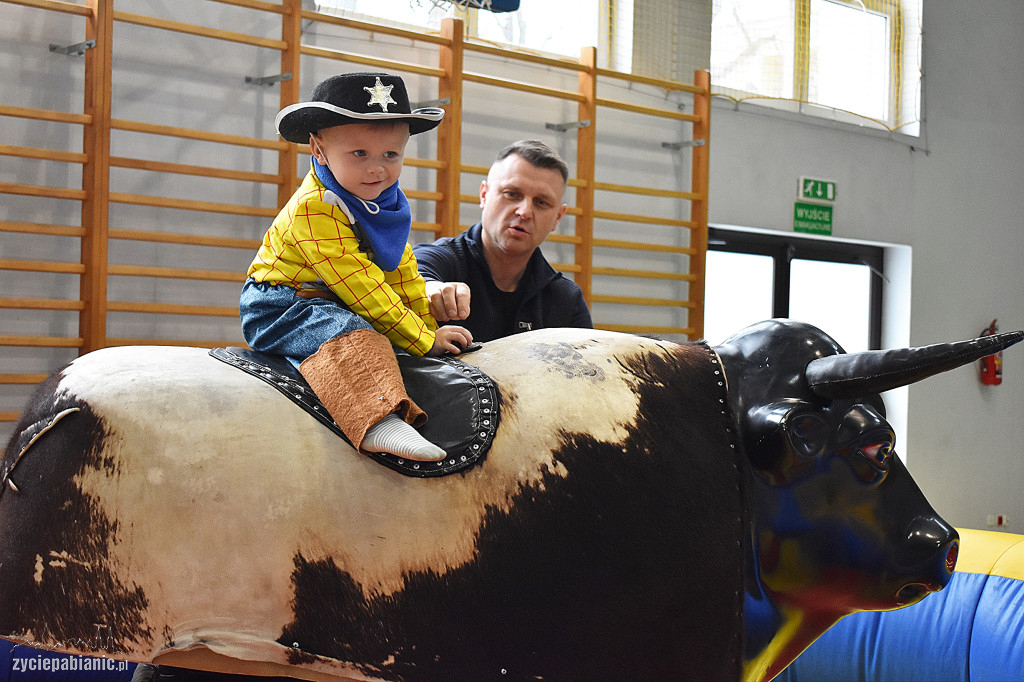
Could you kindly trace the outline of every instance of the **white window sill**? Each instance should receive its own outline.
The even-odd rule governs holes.
[[[725,95],[712,95],[712,109],[760,116],[851,133],[866,135],[880,139],[887,139],[909,147],[913,151],[922,151],[927,153],[927,139],[925,135],[925,124],[922,120],[918,125],[921,131],[921,136],[891,131],[882,126],[867,119],[859,119],[854,115],[827,107],[787,100],[747,100],[737,101]],[[779,106],[798,107],[799,111],[779,108]],[[773,106],[765,102],[779,102],[778,106]],[[855,120],[864,120],[856,124]]]

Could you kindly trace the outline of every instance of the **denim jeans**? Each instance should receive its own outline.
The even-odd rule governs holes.
[[[243,334],[246,342],[253,350],[285,356],[297,369],[301,362],[317,351],[324,342],[358,329],[372,329],[371,325],[358,315],[339,303],[323,298],[304,298],[296,295],[296,290],[290,286],[257,282],[249,277],[242,288],[239,307]]]

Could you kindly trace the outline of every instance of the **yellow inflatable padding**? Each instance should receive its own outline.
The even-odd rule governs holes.
[[[961,540],[956,568],[956,572],[967,573],[988,574],[1018,580],[1024,580],[1024,535],[971,529],[957,529]]]

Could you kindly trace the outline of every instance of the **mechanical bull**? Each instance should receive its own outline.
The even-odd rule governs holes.
[[[194,349],[134,347],[103,349],[79,358],[39,388],[3,458],[0,500],[0,635],[35,646],[221,673],[286,676],[310,680],[769,680],[842,616],[858,610],[889,610],[912,604],[947,584],[956,559],[958,536],[930,507],[893,450],[895,439],[877,393],[981,358],[1024,338],[1021,331],[946,345],[849,355],[813,326],[772,320],[751,327],[714,348],[701,343],[677,344],[594,330],[540,330],[492,342],[464,357],[500,386],[502,420],[487,454],[468,469],[438,478],[410,478],[358,453],[270,385]]]

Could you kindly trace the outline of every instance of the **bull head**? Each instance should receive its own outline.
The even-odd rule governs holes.
[[[839,618],[858,610],[889,610],[912,604],[947,585],[955,565],[959,539],[955,530],[935,513],[895,453],[896,436],[887,421],[880,393],[980,359],[1020,341],[1024,332],[1012,332],[955,343],[913,348],[848,354],[830,337],[813,326],[787,320],[771,320],[748,327],[716,347],[728,381],[730,402],[750,470],[751,532],[745,613],[746,641],[745,680],[771,679]]]

